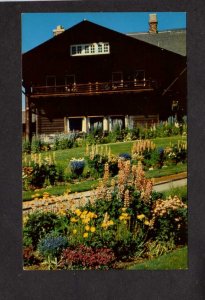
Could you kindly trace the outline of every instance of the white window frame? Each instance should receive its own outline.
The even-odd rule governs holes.
[[[70,45],[70,56],[80,56],[93,55],[97,55],[110,54],[110,44],[107,42],[102,42],[98,43],[80,44]],[[79,50],[80,48],[81,50],[81,51]]]

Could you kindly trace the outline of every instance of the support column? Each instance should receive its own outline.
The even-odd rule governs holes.
[[[83,132],[87,133],[88,127],[88,122],[87,117],[84,117],[82,121],[82,132]]]
[[[36,116],[35,114],[36,118],[35,116],[36,126],[36,134],[38,137],[39,133],[39,119],[38,110],[36,107]]]
[[[68,133],[69,131],[69,119],[66,117],[64,117],[64,133]]]
[[[129,116],[127,114],[125,117],[125,128],[129,128]]]
[[[25,117],[26,137],[27,140],[31,140],[31,117],[30,104],[30,100],[29,96],[26,96],[25,98],[26,106],[25,104],[26,109],[25,112]]]
[[[109,122],[108,117],[104,117],[103,120],[103,130],[104,132],[108,132],[109,130]]]
[[[87,133],[91,132],[90,131],[90,119],[91,118],[87,117]]]
[[[112,130],[112,121],[111,117],[108,117],[109,128],[109,132],[113,131]]]

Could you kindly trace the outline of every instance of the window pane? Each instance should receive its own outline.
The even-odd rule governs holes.
[[[85,45],[85,53],[89,53],[89,45]]]
[[[72,48],[72,54],[76,54],[76,47],[74,45]]]

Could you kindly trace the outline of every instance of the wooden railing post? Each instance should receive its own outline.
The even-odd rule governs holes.
[[[90,81],[89,83],[89,90],[90,94],[92,90],[92,86]]]
[[[27,94],[25,98],[26,102],[25,118],[26,135],[26,139],[30,141],[31,139],[31,118],[30,103],[30,98]]]

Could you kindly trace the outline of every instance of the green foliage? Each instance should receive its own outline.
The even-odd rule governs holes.
[[[55,165],[54,164],[50,164],[46,162],[41,164],[35,163],[34,162],[32,166],[33,170],[31,176],[30,185],[35,187],[36,188],[42,188],[47,182],[47,185],[54,185],[57,175],[57,170]]]
[[[74,145],[74,141],[70,140],[66,138],[59,139],[57,138],[56,137],[53,148],[55,150],[60,150],[69,149],[73,147]]]
[[[58,235],[54,232],[50,232],[52,233],[48,233],[44,238],[42,238],[38,244],[38,250],[41,255],[45,258],[47,259],[50,258],[50,259],[59,258],[60,255],[63,249],[65,249],[68,245],[68,241],[66,237],[64,236]]]
[[[99,177],[99,178],[103,176],[104,170],[104,166],[107,161],[108,163],[108,158],[107,156],[103,156],[99,154],[95,154],[95,157],[94,155],[93,159],[88,158],[88,165],[90,169],[91,169],[93,174],[97,177]]]
[[[167,216],[158,216],[153,230],[153,235],[155,236],[156,240],[160,241],[167,242],[173,239],[176,245],[186,244],[187,242],[187,210],[183,208],[181,208],[177,210],[170,210],[168,214],[165,215]]]
[[[74,177],[78,177],[81,176],[84,170],[85,166],[85,160],[83,159],[78,159],[72,158],[74,159],[70,160],[70,167],[72,174]]]
[[[34,153],[38,153],[40,152],[42,147],[42,143],[40,139],[36,136],[34,136],[33,138],[32,136],[31,148],[31,152]]]
[[[25,243],[28,243],[28,241],[32,241],[32,245],[35,250],[40,239],[44,237],[49,232],[53,231],[58,223],[58,217],[55,213],[47,212],[48,213],[40,212],[36,212],[31,214],[30,214],[26,223],[23,230],[23,236]]]
[[[29,247],[24,247],[23,250],[23,258],[24,266],[29,266],[35,264],[39,262],[39,259],[35,256],[33,247],[31,246],[27,246]]]
[[[188,268],[188,258],[187,247],[183,247],[173,251],[171,253],[165,254],[156,258],[150,260],[146,260],[142,263],[136,264],[128,268],[131,270],[175,270],[184,269],[184,270]]]
[[[91,173],[92,175],[97,178],[101,178],[103,176],[104,172],[104,167],[105,163],[108,163],[109,167],[109,171],[111,176],[113,176],[117,175],[118,171],[118,164],[117,159],[115,160],[109,161],[108,156],[106,155],[95,154],[93,158],[94,159],[87,158],[89,169],[90,167]]]
[[[22,150],[23,153],[29,154],[31,151],[31,144],[29,140],[25,139],[23,139]]]

